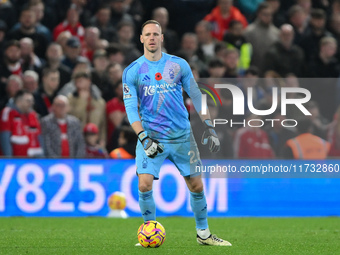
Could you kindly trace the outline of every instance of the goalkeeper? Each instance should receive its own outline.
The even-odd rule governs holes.
[[[143,24],[140,39],[144,47],[144,54],[125,69],[123,75],[123,89],[125,106],[128,118],[139,139],[136,149],[136,161],[139,184],[139,204],[144,221],[156,220],[156,208],[152,192],[153,179],[158,180],[161,166],[166,158],[174,163],[184,178],[190,191],[190,202],[195,217],[198,243],[207,245],[224,246],[231,246],[229,242],[221,239],[210,233],[207,220],[207,205],[200,173],[195,172],[195,166],[201,165],[198,149],[192,135],[187,111],[183,103],[182,88],[190,96],[197,112],[201,113],[201,93],[194,79],[190,68],[187,62],[181,58],[161,52],[163,37],[160,24],[156,21],[150,20]],[[217,152],[221,146],[208,114],[201,118],[206,128],[202,138],[202,143],[208,145],[211,152]]]

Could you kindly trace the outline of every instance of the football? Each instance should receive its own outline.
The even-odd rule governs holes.
[[[151,248],[155,248],[159,247],[164,243],[166,235],[165,229],[159,222],[155,221],[146,221],[148,222],[142,224],[139,228],[137,232],[137,234],[138,240],[141,245],[146,248],[150,247]]]
[[[117,191],[116,191],[109,196],[108,201],[108,206],[113,210],[124,210],[126,206],[126,199],[124,193]]]

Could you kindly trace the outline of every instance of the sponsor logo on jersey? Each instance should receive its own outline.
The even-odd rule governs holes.
[[[144,92],[144,96],[151,96],[155,94],[167,93],[169,92],[176,91],[176,88],[174,88],[178,85],[175,83],[162,83],[164,84],[160,84],[148,86],[144,86],[143,88]]]
[[[131,94],[127,94],[125,95],[124,95],[123,99],[127,99],[132,97],[132,95]]]

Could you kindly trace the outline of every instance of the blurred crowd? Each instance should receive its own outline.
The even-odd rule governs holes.
[[[256,109],[270,109],[273,87],[304,87],[311,91],[312,99],[306,106],[312,115],[296,128],[286,128],[281,125],[258,127],[216,128],[223,143],[219,157],[228,158],[308,158],[307,141],[314,141],[315,149],[326,156],[340,157],[340,83],[338,79],[340,75],[340,0],[170,0],[0,0],[0,155],[9,157],[134,158],[137,138],[128,122],[123,101],[122,84],[122,74],[125,67],[142,55],[143,49],[139,39],[141,25],[148,19],[155,19],[161,24],[164,35],[163,51],[187,59],[198,82],[204,77],[208,83],[214,84],[220,79],[228,79],[245,92],[249,86],[253,88],[253,103]],[[229,94],[219,91],[223,105],[212,110],[213,117],[233,118],[231,111],[233,101]],[[295,109],[289,109],[286,117],[279,109],[270,117],[281,120],[299,117]],[[190,112],[193,111],[189,99],[184,100]],[[247,113],[244,119],[261,118]],[[308,79],[298,78],[313,78],[313,83]],[[290,95],[297,98],[301,95]]]

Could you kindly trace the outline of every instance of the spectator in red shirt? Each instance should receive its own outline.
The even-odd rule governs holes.
[[[35,71],[39,73],[41,70],[42,65],[42,61],[34,52],[34,46],[33,41],[31,38],[25,37],[20,40],[21,56],[21,63],[23,71],[30,70],[31,70]]]
[[[269,141],[267,133],[259,127],[248,127],[248,121],[252,119],[259,119],[259,117],[251,113],[245,120],[246,126],[237,130],[235,134],[234,145],[234,150],[235,158],[261,159],[269,159],[275,157],[274,153]],[[252,122],[251,125],[255,126],[261,124],[258,122]]]
[[[113,134],[116,129],[116,128],[120,127],[127,115],[126,114],[125,107],[123,101],[123,92],[122,83],[120,80],[119,82],[115,84],[114,91],[116,95],[116,97],[106,103],[106,109],[108,128],[108,147],[110,152],[112,147],[112,149],[117,147],[115,143],[113,142],[117,143],[116,139],[113,138]]]
[[[85,32],[84,28],[80,22],[79,21],[79,14],[77,10],[72,7],[68,9],[67,15],[65,20],[57,26],[55,28],[53,32],[53,38],[55,42],[59,35],[59,34],[65,31],[69,31],[72,35],[77,37],[82,41],[83,41]]]
[[[105,148],[102,147],[99,143],[99,130],[96,124],[92,123],[87,123],[89,124],[86,124],[83,130],[84,135],[86,144],[86,157],[93,158],[108,158],[108,154]]]
[[[219,0],[218,2],[218,6],[213,9],[211,13],[205,16],[204,20],[208,21],[212,23],[214,27],[212,34],[216,39],[221,40],[223,39],[224,35],[229,28],[229,24],[232,20],[236,20],[240,21],[243,25],[245,28],[248,24],[248,23],[246,19],[242,13],[237,8],[233,6],[233,0]]]
[[[100,36],[100,32],[98,28],[94,27],[87,27],[85,30],[85,38],[84,42],[82,46],[82,55],[92,62],[93,58],[93,55],[97,47],[97,44],[99,40]]]
[[[0,126],[1,148],[4,156],[35,157],[43,156],[43,150],[41,146],[42,143],[40,135],[41,134],[40,125],[37,115],[32,109],[33,103],[34,102],[32,94],[26,91],[21,90],[14,96],[14,103],[4,108],[1,114]]]
[[[83,158],[85,155],[85,142],[81,130],[81,124],[79,120],[75,117],[67,114],[69,107],[69,103],[67,98],[62,95],[58,95],[54,100],[52,106],[52,112],[41,120],[41,125],[45,148],[45,155],[50,158],[62,157],[73,158]]]

